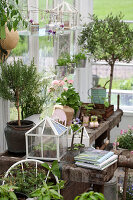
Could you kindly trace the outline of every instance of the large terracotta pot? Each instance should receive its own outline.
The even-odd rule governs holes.
[[[26,151],[25,134],[26,132],[34,126],[34,123],[32,121],[26,120],[21,120],[21,126],[18,126],[17,121],[12,121],[7,123],[7,127],[6,125],[4,132],[5,130],[5,135],[7,143],[8,149],[9,152],[18,153],[25,153]]]
[[[68,126],[71,125],[74,114],[74,109],[68,106],[56,105],[54,106],[54,110],[57,109],[61,109],[65,112],[67,119],[67,124]]]
[[[19,40],[19,37],[18,32],[13,30],[13,28],[10,32],[7,27],[5,28],[6,38],[1,40],[0,39],[0,44],[3,49],[6,50],[10,50],[14,49],[17,45]]]

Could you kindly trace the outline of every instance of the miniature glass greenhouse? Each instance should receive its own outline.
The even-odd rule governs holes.
[[[33,158],[43,160],[56,160],[60,161],[60,160],[65,154],[67,150],[68,145],[67,142],[67,135],[68,131],[67,127],[66,127],[59,123],[48,117],[47,118],[43,120],[38,124],[27,132],[26,133],[26,157],[29,158]]]

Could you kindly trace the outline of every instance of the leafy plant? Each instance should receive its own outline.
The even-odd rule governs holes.
[[[65,106],[65,105],[70,107],[74,109],[75,113],[76,114],[81,104],[80,97],[79,95],[75,90],[72,84],[68,84],[68,89],[63,91],[61,94],[61,96],[57,98],[56,103],[58,103],[64,106]]]
[[[60,181],[55,185],[54,185],[51,183],[47,183],[47,181],[45,181],[44,183],[43,181],[43,186],[39,188],[31,193],[31,197],[38,197],[38,200],[46,199],[50,200],[54,199],[53,200],[63,199],[62,194],[61,196],[58,192],[58,190],[63,188],[64,186],[64,181]],[[47,163],[43,163],[42,166],[46,168],[46,169],[50,171],[50,173],[51,173],[59,178],[60,178],[60,174],[58,162],[56,161],[53,162],[51,168]]]
[[[73,55],[73,63],[74,63],[78,64],[81,60],[85,60],[86,59],[86,55],[84,53],[80,52],[77,54]]]
[[[14,186],[10,186],[6,184],[7,185],[0,185],[0,199],[3,200],[17,200],[17,198],[14,192],[15,188],[16,189],[18,188]]]
[[[131,30],[129,25],[124,22],[123,22],[122,18],[123,18],[122,14],[117,15],[119,16],[114,16],[110,14],[102,20],[99,20],[97,16],[93,15],[91,18],[91,22],[89,24],[85,25],[79,37],[79,45],[82,45],[83,49],[92,54],[93,55],[95,60],[105,60],[108,64],[110,67],[110,77],[109,88],[108,99],[110,105],[111,99],[111,93],[113,77],[114,67],[116,61],[130,62],[132,60],[133,52],[133,31]]]
[[[51,87],[50,86],[49,92],[52,94],[53,93],[59,96],[58,97],[56,100],[56,103],[58,103],[64,106],[68,106],[74,109],[75,113],[75,115],[78,110],[81,104],[80,97],[79,95],[75,90],[73,86],[73,80],[67,80],[66,76],[64,79],[65,80],[54,80]]]
[[[43,144],[43,149],[44,151],[49,150],[56,150],[57,149],[57,145],[51,142],[50,142],[46,144]],[[41,144],[40,144],[36,146],[33,148],[36,150],[41,150]]]
[[[73,132],[76,132],[79,128],[80,130],[81,124],[81,122],[79,118],[74,119],[72,121],[71,128]]]
[[[79,196],[75,197],[75,199],[73,200],[105,200],[104,195],[101,193],[96,192],[92,191],[88,192],[86,192],[82,194]]]
[[[41,80],[42,81],[38,80],[38,81],[34,87],[35,88],[27,88],[27,95],[23,97],[21,104],[22,112],[21,110],[22,119],[23,119],[30,116],[34,114],[41,114],[43,110],[45,104],[46,106],[49,100],[50,102],[50,93],[49,95],[48,90],[49,80],[47,79]],[[40,78],[41,79],[41,75]]]
[[[69,66],[72,62],[70,55],[67,53],[63,53],[65,54],[61,54],[61,55],[57,60],[58,65],[61,66],[67,66],[65,65]]]
[[[39,188],[31,193],[31,197],[38,197],[38,200],[46,199],[51,200],[56,200],[63,199],[63,196],[61,195],[57,192],[58,188],[58,187],[62,187],[62,182],[59,183],[61,184],[55,185],[47,185],[46,182],[43,182],[43,186],[40,188]]]
[[[121,135],[117,137],[117,143],[116,143],[119,148],[128,149],[129,150],[133,150],[133,130],[131,129],[130,129],[123,131],[122,129],[121,131]]]
[[[27,195],[27,196],[38,187],[38,188],[42,186],[43,182],[46,178],[46,172],[45,170],[40,168],[40,169],[37,170],[37,177],[36,174],[36,169],[35,169],[30,165],[28,164],[24,166],[24,171],[22,171],[21,166],[17,166],[11,170],[11,174],[13,175],[7,177],[5,180],[6,184],[10,185],[14,185],[16,187],[15,191],[23,193]]]
[[[53,175],[58,177],[60,179],[60,173],[59,166],[57,161],[53,161],[51,167],[46,163],[41,164],[40,168],[39,166],[36,173],[36,169],[34,169],[32,165],[25,163],[25,165],[23,167],[24,170],[22,170],[22,166],[20,165],[17,166],[11,170],[11,176],[8,176],[5,180],[6,182],[9,186],[13,184],[13,185],[18,187],[14,187],[15,191],[25,193],[27,196],[32,197],[38,197],[38,200],[40,199],[40,200],[47,197],[47,199],[51,200],[54,199],[63,199],[63,198],[58,192],[58,190],[64,187],[64,181],[60,180],[59,179],[59,182],[55,184],[55,181],[57,181],[53,179]],[[49,173],[46,172],[49,171]]]
[[[15,61],[15,59],[12,65],[12,63],[8,64],[9,63],[3,63],[1,66],[0,88],[0,97],[4,97],[2,98],[12,101],[10,102],[15,102],[16,110],[17,108],[18,118],[18,123],[19,127],[21,125],[20,116],[20,106],[22,106],[23,101],[29,94],[29,92],[37,91],[37,90],[39,83],[39,75],[38,75],[36,67],[34,66],[34,62],[31,62],[30,66],[25,65],[22,60]]]
[[[89,115],[91,110],[95,109],[94,108],[94,104],[92,103],[91,103],[87,105],[83,105],[83,106],[86,110],[87,111],[87,115]]]
[[[5,38],[5,24],[8,28],[10,32],[12,29],[17,30],[18,25],[21,20],[23,24],[23,26],[27,26],[27,22],[23,19],[21,14],[18,8],[18,0],[13,0],[9,2],[5,0],[1,0],[0,7],[1,14],[0,25],[0,38],[3,39]]]

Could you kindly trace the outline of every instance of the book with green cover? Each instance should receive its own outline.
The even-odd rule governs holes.
[[[102,163],[104,161],[113,155],[114,155],[114,152],[102,150],[92,148],[88,148],[85,152],[82,153],[75,157],[74,156],[75,161],[79,161],[98,164]]]

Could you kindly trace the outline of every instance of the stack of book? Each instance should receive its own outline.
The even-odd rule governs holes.
[[[118,155],[116,155],[112,152],[110,151],[100,150],[92,148],[88,148],[86,151],[80,154],[75,157],[74,158],[76,162],[75,163],[77,166],[89,168],[99,170],[103,170],[116,162],[117,162]]]

